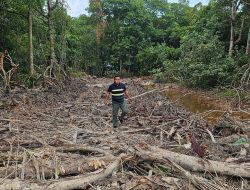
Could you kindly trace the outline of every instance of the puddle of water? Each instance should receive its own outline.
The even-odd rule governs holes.
[[[182,106],[187,110],[193,113],[203,113],[206,117],[209,123],[215,123],[224,115],[225,111],[231,110],[230,109],[230,105],[226,102],[221,102],[213,100],[210,99],[210,98],[200,94],[193,92],[186,92],[181,89],[176,88],[178,89],[170,89],[165,92],[165,94],[171,101],[176,102]],[[250,115],[246,113],[242,112],[234,112],[233,111],[232,116],[236,117],[239,119],[249,119],[250,121]],[[210,110],[215,110],[213,111]]]
[[[216,104],[207,100],[204,99],[206,98],[195,94],[191,92],[185,92],[187,93],[177,90],[171,90],[171,89],[164,94],[172,101],[176,101],[186,108],[189,111],[195,113],[202,113],[209,110],[216,110],[220,108],[216,106]]]
[[[173,102],[177,102],[178,104],[182,106],[188,111],[197,114],[201,114],[207,118],[208,122],[212,124],[216,123],[222,118],[225,113],[232,109],[230,105],[230,103],[221,101],[219,101],[212,99],[207,96],[201,94],[201,93],[193,91],[189,91],[185,89],[180,88],[177,86],[173,85],[174,87],[173,88],[171,84],[170,86],[164,86],[169,88],[168,90],[164,91],[165,96]],[[240,111],[233,111],[230,115],[238,119],[245,120],[250,120],[250,114]],[[155,88],[155,84],[152,81],[143,83],[141,84],[148,89],[152,89]],[[250,112],[250,109],[246,111]]]

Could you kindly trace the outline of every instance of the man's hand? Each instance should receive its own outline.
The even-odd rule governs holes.
[[[131,104],[131,100],[132,101],[130,97],[128,99],[128,103]]]
[[[127,97],[129,105],[131,102],[131,98],[128,92],[128,90],[126,90],[125,93],[126,97]]]
[[[108,105],[108,100],[105,99],[104,102],[105,105]]]
[[[111,93],[107,92],[104,100],[105,105],[108,105],[109,98],[110,94]]]

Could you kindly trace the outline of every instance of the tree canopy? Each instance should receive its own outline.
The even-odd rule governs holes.
[[[7,49],[14,61],[20,65],[20,73],[26,75],[46,72],[46,67],[52,76],[57,66],[71,72],[81,71],[100,76],[108,76],[118,73],[128,76],[154,75],[158,81],[178,81],[191,86],[208,87],[239,81],[246,70],[250,53],[250,0],[211,0],[208,5],[197,4],[190,8],[188,1],[180,1],[176,3],[170,3],[165,0],[91,0],[89,6],[89,14],[73,18],[67,14],[67,3],[62,0],[38,0],[34,1],[2,0],[0,4],[1,9],[0,22],[0,53]]]

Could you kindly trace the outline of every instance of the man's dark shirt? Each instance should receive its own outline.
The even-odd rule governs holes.
[[[118,84],[118,85],[114,83],[110,85],[108,89],[108,92],[112,93],[112,101],[116,102],[121,103],[124,101],[124,92],[126,91],[126,87],[125,84],[121,83]]]

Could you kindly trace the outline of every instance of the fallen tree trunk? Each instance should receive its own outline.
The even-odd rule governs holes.
[[[150,91],[145,92],[141,94],[131,97],[130,99],[135,99],[148,94],[156,91],[163,92],[169,89],[167,88],[164,88],[160,89],[154,89]]]
[[[124,155],[125,154],[121,154],[117,159],[106,168],[103,172],[96,174],[89,175],[85,175],[80,177],[61,180],[58,181],[53,183],[48,184],[28,183],[25,181],[16,179],[12,180],[0,178],[0,190],[21,190],[25,189],[36,190],[44,190],[42,189],[51,190],[63,190],[78,189],[82,189],[86,188],[89,184],[102,180],[111,175],[115,170],[119,169],[119,167],[121,163],[121,159]]]
[[[71,153],[75,152],[79,152],[85,154],[91,153],[92,155],[95,152],[100,154],[107,155],[105,156],[110,155],[110,152],[106,150],[106,151],[99,148],[85,146],[67,145],[69,147],[63,146],[65,147],[57,147],[55,150],[59,152],[71,152]]]
[[[60,181],[52,184],[47,187],[47,190],[65,190],[82,188],[84,189],[85,187],[91,183],[101,180],[107,177],[113,173],[113,171],[118,169],[121,163],[121,157],[124,155],[122,154],[111,164],[109,165],[105,171],[98,174],[93,175],[85,176],[79,178],[68,180]]]
[[[27,181],[23,180],[19,180],[18,178],[11,180],[13,179],[5,179],[1,178],[0,181],[0,190],[21,190],[25,189],[34,190],[41,190],[46,189],[46,186],[42,187],[41,185],[34,183],[27,183]]]
[[[56,169],[56,166],[49,166],[51,161],[47,162],[45,161],[42,163],[41,159],[38,159],[39,164],[38,166],[38,170],[34,167],[34,163],[33,162],[25,164],[25,167],[21,164],[5,167],[0,167],[0,178],[6,178],[10,179],[11,178],[20,177],[21,179],[21,174],[22,170],[24,170],[24,174],[23,174],[25,179],[34,179],[36,175],[42,176],[46,179],[53,178],[55,177],[55,169],[58,173],[56,174],[59,176],[64,176],[77,175],[84,174],[89,172],[93,172],[96,170],[93,166],[89,166],[89,162],[96,160],[102,161],[105,163],[107,163],[113,160],[115,158],[112,156],[107,156],[103,157],[98,157],[86,158],[78,159],[77,162],[71,162],[73,163],[66,162],[59,163]]]
[[[0,142],[0,151],[3,152],[10,151],[12,147],[12,150],[15,150],[20,147],[27,148],[41,148],[43,145],[38,142],[32,141],[22,141],[24,142],[20,142],[18,145],[18,142],[16,142],[12,144],[11,143],[11,147],[7,142],[3,143]]]
[[[157,160],[158,159],[167,159],[179,165],[188,170],[198,172],[208,172],[215,173],[223,175],[227,175],[231,176],[242,177],[250,178],[250,169],[249,165],[245,164],[238,164],[223,162],[208,160],[203,159],[196,157],[173,152],[156,147],[150,147],[150,151],[146,151],[139,149],[138,150],[137,154],[141,157],[149,157]]]
[[[2,167],[0,167],[0,178],[5,178],[7,175],[8,177],[7,178],[11,178],[20,177],[21,175],[22,168],[26,168],[25,169],[25,174],[24,172],[25,179],[32,179],[36,177],[37,173],[36,169],[35,168],[32,164],[27,165],[24,167],[21,164],[17,166],[9,166],[8,168]],[[63,164],[59,167],[61,168],[57,168],[58,172],[57,175],[60,176],[78,175],[84,173],[93,171],[94,168],[88,166],[88,163],[82,163],[81,165],[76,163],[72,163],[67,165]],[[55,168],[47,167],[43,167],[43,171],[40,171],[39,169],[39,176],[44,176],[45,179],[54,178],[55,176]],[[42,170],[42,166],[38,166],[40,167],[38,168]]]

